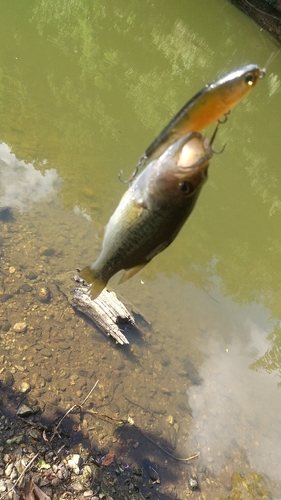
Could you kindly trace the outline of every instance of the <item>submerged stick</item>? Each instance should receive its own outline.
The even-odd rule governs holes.
[[[58,434],[58,429],[63,421],[70,413],[76,409],[81,409],[84,404],[90,396],[97,385],[99,381],[100,380],[97,380],[92,388],[84,399],[81,404],[74,404],[62,417],[57,424],[54,429],[53,434],[50,439],[50,441],[51,443],[56,434]]]
[[[129,341],[121,330],[121,325],[126,325],[135,326],[135,320],[123,303],[116,297],[116,294],[105,289],[101,293],[95,300],[92,299],[89,291],[90,287],[85,284],[84,280],[79,277],[78,273],[68,272],[58,276],[54,280],[60,290],[67,298],[71,306],[83,313],[89,318],[108,336],[111,336],[119,345],[129,344]]]

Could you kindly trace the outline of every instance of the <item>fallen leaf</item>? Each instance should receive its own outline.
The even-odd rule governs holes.
[[[24,489],[23,494],[23,496],[24,500],[35,500],[35,497],[33,492],[34,484],[32,480],[27,480],[29,481],[25,481]]]
[[[112,463],[114,459],[115,454],[113,453],[108,453],[108,454],[104,456],[101,463],[103,464],[101,465],[107,466],[111,464],[112,464]]]
[[[51,498],[46,494],[34,483],[33,482],[33,486],[34,492],[36,496],[39,500],[51,500]]]
[[[49,442],[49,441],[46,435],[46,431],[44,428],[42,435],[43,439],[45,442]]]

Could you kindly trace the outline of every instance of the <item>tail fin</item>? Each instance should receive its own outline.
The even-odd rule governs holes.
[[[94,270],[89,266],[87,266],[80,272],[80,276],[89,284],[91,284],[91,294],[93,299],[96,299],[105,287],[107,283],[103,281],[97,277]]]

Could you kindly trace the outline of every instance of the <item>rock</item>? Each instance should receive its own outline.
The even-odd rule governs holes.
[[[33,288],[30,284],[26,283],[25,283],[21,285],[20,290],[21,291],[24,293],[29,292],[30,292],[34,289]]]
[[[2,320],[2,322],[0,324],[0,330],[2,330],[4,332],[8,332],[10,330],[11,326],[11,325],[8,320]]]
[[[173,451],[176,447],[177,441],[177,434],[176,430],[172,425],[169,429],[169,432],[170,446],[172,449]]]
[[[93,490],[88,490],[84,491],[84,492],[83,496],[87,498],[90,497],[94,496],[93,495]]]
[[[30,437],[31,437],[36,440],[39,441],[41,438],[41,433],[39,429],[33,428],[34,429],[30,429],[29,433]]]
[[[14,379],[13,375],[10,371],[6,371],[6,372],[4,376],[4,381],[8,387],[11,387],[14,383]]]
[[[195,476],[188,478],[188,483],[189,489],[193,491],[199,489],[199,486],[197,478]]]
[[[16,323],[13,327],[13,331],[14,329],[15,333],[25,333],[27,330],[27,324],[24,322],[20,322]]]
[[[38,298],[42,303],[47,303],[50,301],[51,295],[50,289],[45,285],[41,285],[43,286],[38,287],[36,291]]]
[[[44,348],[39,352],[44,356],[47,357],[52,357],[52,355],[53,355],[51,350],[49,348],[46,347]]]
[[[81,483],[77,482],[73,483],[72,482],[72,487],[74,491],[83,491],[84,489],[83,485]]]
[[[7,465],[5,469],[5,475],[6,477],[10,477],[13,467],[13,463],[11,463]]]
[[[202,381],[202,379],[199,375],[197,370],[194,364],[189,357],[186,357],[183,363],[184,365],[184,370],[186,371],[186,375],[189,379],[192,384],[195,385],[200,385]]]
[[[30,407],[23,403],[19,408],[17,412],[17,414],[18,416],[24,418],[33,415],[34,413],[33,411]]]
[[[4,303],[10,299],[11,297],[12,299],[12,295],[10,294],[5,293],[1,293],[0,296],[0,303]]]
[[[41,246],[39,250],[39,255],[42,256],[53,256],[55,252],[53,248],[45,246]]]
[[[172,415],[168,415],[166,419],[169,424],[172,425],[174,424],[174,417]]]
[[[10,274],[14,274],[16,270],[17,269],[13,266],[10,266],[9,268],[9,272]]]
[[[28,271],[27,275],[26,273],[26,278],[30,280],[34,280],[39,276],[33,271]]]
[[[2,480],[0,480],[0,493],[2,493],[6,491],[6,486],[4,481]]]
[[[25,393],[29,391],[31,387],[30,388],[30,384],[26,383],[28,382],[23,381],[20,386],[19,388],[20,392]]]

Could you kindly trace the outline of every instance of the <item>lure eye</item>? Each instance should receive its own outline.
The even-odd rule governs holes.
[[[193,190],[193,186],[188,182],[182,181],[184,182],[180,182],[179,186],[181,191],[185,194],[187,195],[191,194]]]
[[[253,74],[252,73],[248,73],[245,77],[245,81],[247,85],[252,86],[254,83],[255,79]]]

